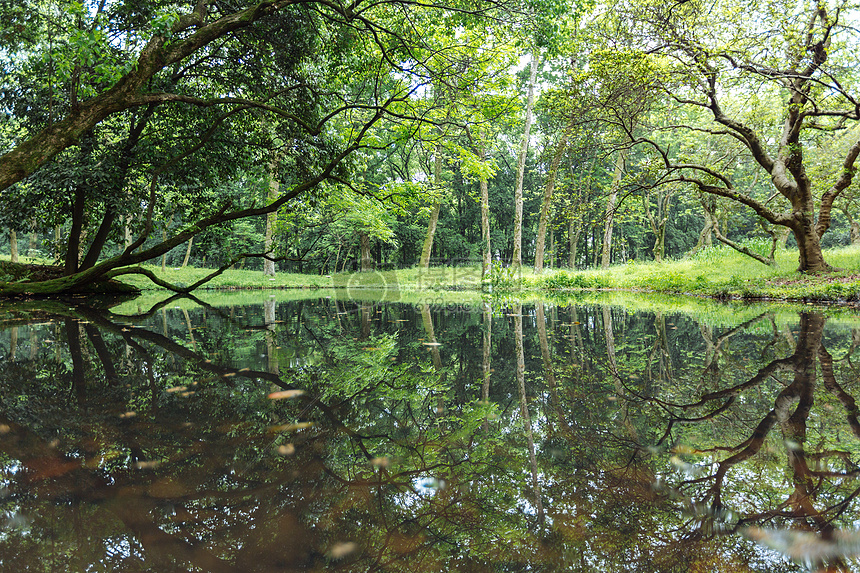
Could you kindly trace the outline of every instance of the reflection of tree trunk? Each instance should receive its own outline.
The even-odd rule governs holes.
[[[436,339],[429,304],[425,303],[421,307],[422,319],[429,350],[431,353],[431,358],[434,369],[440,375],[440,382],[445,383],[445,375],[441,358],[441,354]],[[443,414],[445,409],[444,396],[440,394],[437,400],[437,412],[439,415]]]
[[[13,361],[16,359],[17,346],[18,336],[18,327],[16,326],[10,328],[10,360]]]
[[[72,319],[65,319],[65,328],[68,342],[69,352],[72,362],[72,390],[77,399],[79,405],[83,405],[86,399],[86,385],[84,373],[84,366],[80,336],[79,323]]]
[[[111,387],[116,387],[119,383],[119,378],[117,374],[113,360],[107,347],[98,330],[90,324],[86,324],[84,327],[87,336],[95,349],[97,355],[104,369],[106,380]]]
[[[441,354],[436,340],[432,318],[429,305],[425,303],[421,305],[422,321],[427,341],[429,343],[428,347],[430,350],[434,369],[438,372],[442,370]]]
[[[196,342],[193,333],[193,328],[191,322],[190,317],[186,309],[182,309],[186,324],[191,345],[196,352],[197,350]]]
[[[35,360],[38,355],[38,336],[35,328],[32,325],[30,328],[30,359]]]
[[[664,383],[670,381],[670,354],[668,350],[668,343],[666,335],[666,328],[665,317],[660,310],[655,315],[654,323],[656,332],[654,344],[648,358],[648,362],[646,368],[646,377],[651,387],[650,392],[655,392],[654,383],[658,381],[661,388]],[[656,357],[658,371],[655,379],[653,368]]]
[[[544,520],[544,511],[541,498],[542,497],[535,451],[534,436],[527,401],[524,376],[525,370],[522,319],[522,304],[517,304],[514,308],[514,323],[516,366],[516,378],[520,402],[520,412],[522,417],[526,435],[534,496],[534,502],[538,518],[538,522],[542,527]]]
[[[621,398],[623,393],[621,381],[618,371],[617,361],[614,343],[614,334],[612,320],[611,310],[609,306],[602,306],[603,324],[610,373],[615,383],[617,397]]]
[[[481,399],[484,404],[489,404],[489,396],[491,372],[492,312],[492,305],[485,302],[483,312],[483,322],[484,326],[483,330],[482,359],[482,388]],[[489,421],[485,417],[484,424],[485,431],[489,431]]]
[[[536,303],[536,318],[543,365],[544,369],[544,375],[547,381],[550,393],[552,406],[556,413],[558,418],[558,425],[566,430],[570,430],[562,411],[558,394],[557,381],[554,372],[548,340],[546,328],[546,322],[544,308],[544,303]],[[553,434],[552,429],[548,428],[548,433]],[[551,418],[547,416],[547,423]]]
[[[267,351],[267,371],[272,374],[280,374],[277,348],[277,342],[275,333],[276,325],[276,307],[277,303],[274,299],[270,298],[264,301],[264,322],[266,327],[265,336]]]
[[[362,301],[360,309],[361,325],[360,336],[360,340],[366,340],[370,337],[371,323],[371,316],[373,309],[372,303]]]

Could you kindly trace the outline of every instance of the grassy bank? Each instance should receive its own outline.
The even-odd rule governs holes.
[[[617,290],[732,298],[810,302],[860,302],[860,247],[846,247],[826,250],[825,258],[831,264],[844,270],[823,275],[804,275],[796,272],[797,251],[786,250],[777,254],[777,265],[772,267],[761,264],[726,247],[719,246],[705,250],[693,257],[675,261],[620,264],[604,270],[570,271],[566,269],[548,269],[538,276],[528,267],[517,273],[507,268],[495,267],[490,281],[494,298],[531,292],[561,294],[578,291]],[[461,290],[481,290],[480,269],[476,267],[435,267],[428,270],[414,268],[366,273],[341,273],[333,275],[311,275],[278,272],[275,277],[265,277],[260,270],[229,269],[204,285],[200,290],[311,289],[329,295],[332,289],[343,289],[358,293],[396,293]],[[188,267],[182,269],[145,266],[167,282],[179,285],[189,285],[208,275],[213,270]],[[163,291],[143,275],[123,275],[122,281],[146,291]]]
[[[852,302],[860,301],[860,247],[848,247],[826,250],[825,257],[830,264],[843,270],[819,275],[797,273],[797,251],[787,250],[777,253],[777,266],[765,266],[727,247],[715,247],[706,250],[693,257],[675,261],[621,264],[602,270],[569,271],[565,270],[548,270],[538,276],[526,268],[519,276],[504,269],[497,271],[494,280],[495,289],[504,291],[529,290],[554,292],[589,289],[604,289],[657,292],[733,298],[787,300],[791,301]]]

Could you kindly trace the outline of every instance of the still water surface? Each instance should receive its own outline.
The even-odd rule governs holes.
[[[860,322],[815,312],[793,313],[762,307],[725,307],[697,317],[658,309],[634,313],[619,306],[530,304],[416,305],[332,300],[274,301],[254,305],[195,306],[183,301],[131,318],[71,304],[22,304],[0,308],[0,501],[0,571],[210,571],[214,572],[347,571],[856,571],[860,549],[860,410]]]

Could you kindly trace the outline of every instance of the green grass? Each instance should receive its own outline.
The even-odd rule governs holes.
[[[491,279],[493,299],[500,299],[515,293],[518,298],[525,292],[564,294],[579,291],[616,290],[715,297],[810,302],[860,302],[860,247],[846,247],[826,250],[825,258],[830,264],[845,270],[823,275],[809,275],[796,272],[797,252],[790,250],[777,252],[777,266],[766,266],[727,247],[719,246],[707,249],[692,257],[658,263],[652,262],[619,264],[604,270],[571,271],[564,269],[548,269],[538,276],[528,267],[517,274],[506,268],[494,268]],[[348,289],[353,297],[370,296],[386,299],[402,297],[405,292],[421,293],[456,290],[471,291],[481,290],[480,269],[476,266],[462,267],[436,267],[426,270],[415,267],[393,271],[376,271],[368,273],[340,273],[333,275],[313,275],[278,272],[275,277],[267,277],[259,270],[228,270],[201,287],[195,294],[219,290],[309,289],[323,296],[339,296],[334,289]],[[179,285],[189,285],[209,274],[213,270],[189,267],[178,269],[153,265],[145,267],[166,281]],[[146,292],[165,292],[142,275],[124,275],[119,279]],[[754,245],[761,249],[767,245]]]

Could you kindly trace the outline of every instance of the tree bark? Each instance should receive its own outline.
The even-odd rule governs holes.
[[[514,197],[515,208],[514,223],[514,241],[511,266],[518,270],[522,265],[522,238],[523,216],[523,185],[526,160],[530,137],[530,132],[532,121],[532,112],[534,104],[534,95],[538,64],[538,54],[536,49],[532,52],[527,97],[524,132],[518,156],[516,182]]]
[[[15,229],[10,229],[9,232],[10,256],[10,261],[14,263],[18,262],[19,258],[17,236]]]
[[[102,221],[87,252],[80,266],[80,271],[89,268],[95,265],[106,242],[117,216],[116,211],[113,207],[108,206]]]

